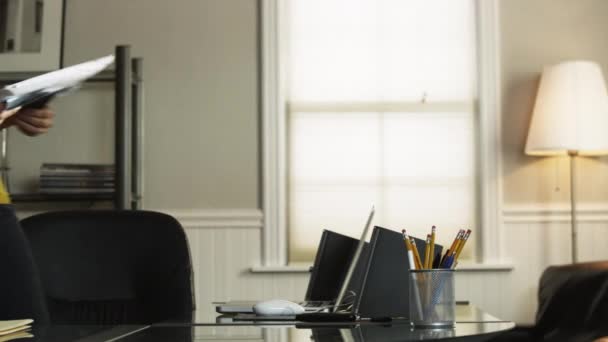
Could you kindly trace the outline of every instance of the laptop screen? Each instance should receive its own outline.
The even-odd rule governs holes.
[[[307,301],[334,301],[338,294],[356,249],[359,240],[334,232],[324,229],[319,245],[310,277],[305,299]],[[360,284],[363,272],[363,267],[359,267],[358,273],[356,270],[351,280],[349,289],[358,292],[356,284]],[[367,249],[365,246],[363,253],[359,264],[365,264]]]

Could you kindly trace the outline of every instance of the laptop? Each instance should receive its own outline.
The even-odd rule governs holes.
[[[354,302],[361,289],[367,259],[368,249],[365,238],[368,234],[375,211],[372,207],[360,240],[328,230],[323,231],[315,259],[312,267],[308,285],[304,300],[297,302],[304,307],[307,312],[313,312],[332,307],[341,293],[340,304]],[[253,313],[253,306],[259,301],[229,301],[221,303],[216,303],[216,312],[221,313]]]

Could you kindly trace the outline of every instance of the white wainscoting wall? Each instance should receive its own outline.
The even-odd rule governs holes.
[[[281,298],[290,299],[302,299],[305,293],[309,275],[304,272],[251,272],[251,268],[261,264],[261,253],[263,218],[260,209],[227,209],[223,210],[160,210],[177,218],[185,229],[189,242],[194,265],[197,320],[206,322],[215,321],[214,301]],[[537,302],[536,297],[538,281],[543,270],[550,265],[569,263],[571,259],[570,248],[570,213],[568,207],[546,207],[534,205],[504,207],[502,233],[505,239],[506,253],[503,263],[513,267],[501,269],[492,267],[485,269],[462,269],[457,273],[456,294],[457,300],[467,300],[495,316],[524,324],[533,323]],[[581,206],[578,216],[580,261],[608,260],[608,206]],[[24,218],[39,211],[19,211],[19,217]]]
[[[501,294],[510,298],[506,317],[515,321],[529,323],[533,322],[537,302],[536,297],[538,281],[544,269],[550,265],[571,263],[571,236],[570,211],[569,207],[559,206],[551,206],[527,205],[529,206],[506,207],[503,213],[504,233],[509,254],[514,266],[508,289]],[[608,260],[608,207],[595,205],[580,205],[577,216],[579,237],[578,246],[580,261]]]
[[[186,231],[190,246],[194,269],[195,291],[198,321],[213,322],[215,317],[213,302],[232,300],[249,300],[279,298],[303,298],[309,276],[305,273],[250,273],[251,266],[260,265],[261,255],[262,213],[257,209],[230,209],[214,211],[182,211],[164,210],[181,222]]]
[[[195,274],[196,301],[199,320],[214,321],[215,317],[213,306],[214,301],[279,298],[294,299],[303,298],[309,276],[302,272],[282,272],[252,273],[251,266],[260,266],[263,220],[261,211],[257,209],[228,209],[226,210],[203,211],[163,210],[179,219],[186,230],[190,245]],[[503,234],[507,248],[504,263],[512,266],[512,269],[464,270],[457,273],[457,299],[469,301],[495,316],[521,323],[533,323],[535,313],[537,285],[542,271],[549,265],[570,262],[570,232],[569,209],[565,207],[546,207],[528,205],[505,208],[503,214]],[[579,247],[581,260],[608,260],[608,207],[582,207],[579,213]]]

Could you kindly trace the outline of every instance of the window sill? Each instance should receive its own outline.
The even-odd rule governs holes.
[[[513,270],[513,265],[509,263],[463,263],[457,267],[457,272],[509,272]],[[293,264],[295,265],[277,266],[255,266],[250,268],[250,273],[308,273],[311,266],[310,264]]]
[[[512,263],[469,263],[463,262],[462,264],[459,264],[456,270],[462,272],[508,272],[512,271],[514,267]]]
[[[311,264],[289,264],[291,265],[279,266],[254,266],[250,268],[250,273],[309,273],[312,266]]]

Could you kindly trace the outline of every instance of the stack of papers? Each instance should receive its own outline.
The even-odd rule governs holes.
[[[34,337],[28,331],[31,327],[32,319],[24,319],[22,320],[16,320],[0,321],[0,342],[9,341],[23,338],[27,338]]]
[[[97,74],[106,68],[114,62],[114,54],[104,57],[51,72],[9,85],[0,90],[0,103],[5,103],[5,109],[11,109],[27,105],[48,97],[65,92],[76,87],[89,78]]]

